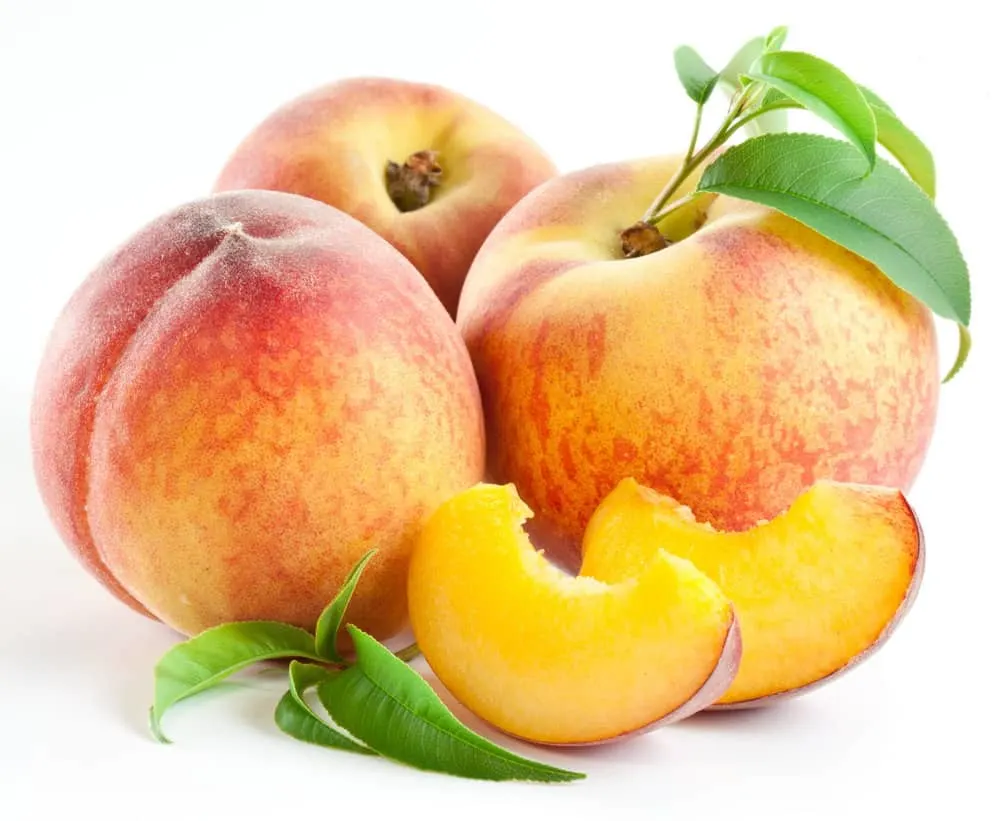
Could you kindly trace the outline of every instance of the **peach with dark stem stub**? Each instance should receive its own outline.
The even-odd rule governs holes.
[[[292,100],[266,117],[237,147],[216,180],[215,191],[258,188],[286,191],[321,200],[359,219],[390,242],[418,268],[450,313],[454,315],[464,281],[478,248],[502,216],[529,191],[555,174],[555,167],[537,144],[499,114],[460,94],[440,86],[378,77],[342,79]]]

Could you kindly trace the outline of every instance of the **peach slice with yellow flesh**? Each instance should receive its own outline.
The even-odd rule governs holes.
[[[880,647],[915,600],[923,571],[923,541],[917,517],[900,491],[878,486],[819,481],[799,495],[785,513],[746,531],[719,532],[695,519],[690,510],[673,499],[625,478],[603,500],[589,522],[584,538],[581,574],[613,584],[638,572],[664,550],[689,560],[717,583],[734,604],[741,628],[744,647],[737,678],[716,706],[752,706],[776,696],[797,694],[850,669]]]
[[[409,609],[414,634],[429,665],[447,689],[473,713],[507,733],[536,743],[592,745],[683,718],[715,701],[730,686],[740,657],[740,637],[732,606],[716,585],[689,562],[655,550],[634,577],[619,572],[615,584],[566,575],[534,549],[522,526],[532,514],[512,485],[480,484],[449,499],[431,515],[421,533],[411,561],[408,580]]]

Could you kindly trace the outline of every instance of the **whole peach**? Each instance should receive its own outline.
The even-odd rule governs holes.
[[[385,241],[356,220],[322,203],[286,193],[250,191],[222,194],[183,205],[146,226],[97,266],[71,299],[56,323],[38,375],[32,414],[34,460],[41,493],[61,536],[89,570],[122,600],[188,635],[229,620],[276,619],[311,628],[358,558],[371,547],[379,548],[352,602],[351,619],[378,636],[389,636],[406,624],[406,562],[422,521],[443,499],[481,479],[485,446],[479,396],[467,352],[451,319],[414,267]]]
[[[453,91],[434,85],[373,77],[342,80],[317,89],[282,106],[257,126],[236,149],[216,181],[216,191],[249,188],[282,190],[319,199],[355,216],[393,244],[420,270],[453,316],[465,276],[479,247],[496,223],[523,195],[555,174],[554,166],[537,145],[512,124],[485,107]]]
[[[619,232],[635,223],[677,166],[677,157],[602,166],[555,178],[528,195],[501,221],[478,255],[463,293],[457,317],[480,381],[486,415],[489,471],[496,482],[513,482],[539,519],[539,532],[571,561],[592,512],[621,479],[631,477],[690,506],[699,519],[729,530],[745,529],[784,510],[801,492],[821,478],[909,488],[923,462],[936,416],[939,374],[935,329],[929,311],[869,263],[795,221],[768,208],[706,195],[675,211],[661,228],[670,243],[662,251],[624,259]]]

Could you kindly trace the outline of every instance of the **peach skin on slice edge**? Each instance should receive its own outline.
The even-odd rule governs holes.
[[[625,478],[607,495],[592,516],[584,536],[581,574],[612,583],[633,574],[662,549],[687,559],[715,581],[734,604],[742,631],[743,652],[737,678],[712,709],[755,707],[804,692],[828,682],[856,666],[883,645],[915,600],[923,576],[924,544],[920,523],[901,491],[892,488],[821,480],[802,492],[784,513],[747,531],[717,532],[710,525],[697,522],[689,509],[672,498]]]
[[[431,669],[451,693],[473,713],[509,735],[540,744],[579,745],[602,743],[681,719],[716,701],[732,683],[741,653],[740,630],[731,604],[716,585],[689,562],[660,552],[635,575],[612,584],[565,574],[534,549],[522,526],[532,514],[513,486],[481,483],[447,500],[428,518],[412,555],[408,579],[410,618],[415,637]]]

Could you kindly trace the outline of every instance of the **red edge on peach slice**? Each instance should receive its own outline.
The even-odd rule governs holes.
[[[863,651],[852,658],[847,664],[823,677],[803,686],[739,702],[709,705],[706,710],[714,712],[723,712],[755,709],[773,705],[811,692],[839,678],[869,658],[884,645],[903,619],[912,608],[916,599],[923,579],[925,563],[925,542],[923,530],[920,521],[905,495],[901,491],[900,498],[913,520],[917,534],[916,558],[911,579],[902,602],[893,617],[884,627],[876,640]]]
[[[697,691],[683,704],[660,718],[640,727],[603,739],[579,742],[551,742],[528,739],[513,733],[505,733],[514,738],[539,746],[573,748],[596,746],[621,741],[642,735],[689,717],[711,705],[727,691],[736,677],[742,654],[742,638],[739,623],[732,606],[730,612],[730,624],[716,665]]]

